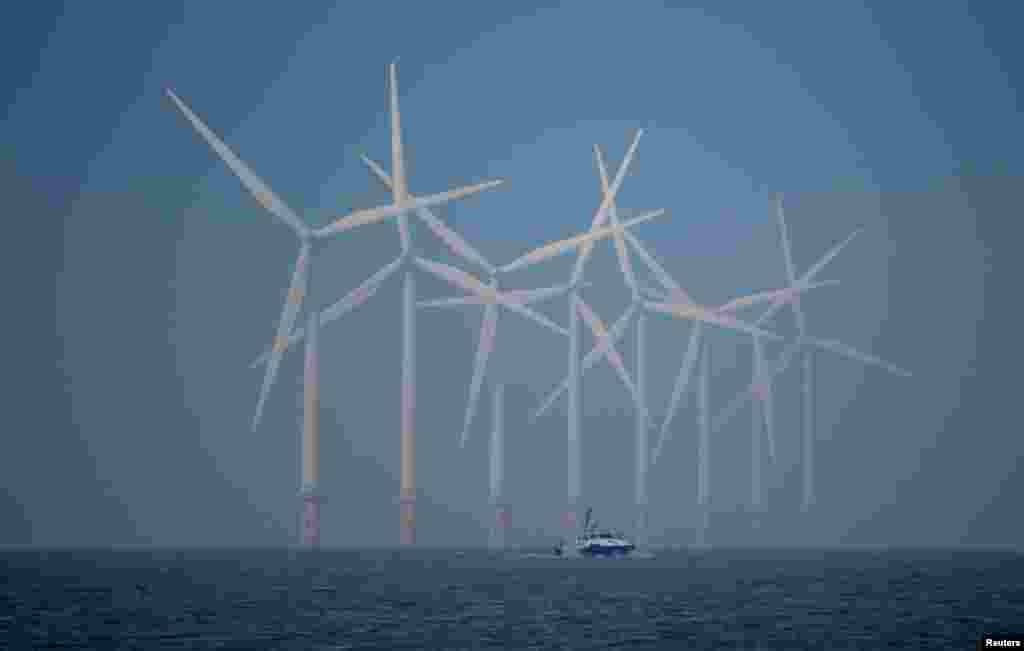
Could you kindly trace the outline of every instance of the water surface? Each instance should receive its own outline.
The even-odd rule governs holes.
[[[0,647],[15,649],[50,648],[91,649],[737,649],[972,649],[981,636],[1024,627],[1024,555],[1007,551],[778,551],[663,552],[648,560],[560,560],[515,553],[499,556],[480,551],[341,550],[307,553],[284,550],[9,550],[0,552]]]

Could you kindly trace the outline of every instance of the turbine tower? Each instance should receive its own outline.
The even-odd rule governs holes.
[[[699,522],[697,528],[696,545],[699,549],[708,547],[707,537],[710,515],[710,457],[709,402],[710,358],[711,352],[710,343],[706,341],[703,344],[703,351],[697,389],[698,415],[698,485],[697,490],[698,514]]]
[[[505,545],[505,534],[508,525],[506,505],[504,495],[504,384],[500,382],[493,382],[492,387],[492,427],[489,451],[489,471],[490,489],[489,494],[490,504],[494,511],[494,519],[491,524],[489,534],[489,548],[494,549],[502,549]]]
[[[267,367],[254,421],[254,428],[260,423],[264,406],[286,347],[304,338],[306,343],[306,359],[304,375],[304,410],[302,442],[302,483],[303,511],[302,544],[307,547],[318,547],[320,538],[319,449],[319,383],[317,346],[319,327],[356,307],[372,295],[386,278],[400,269],[409,257],[410,245],[405,214],[411,210],[419,211],[494,187],[502,181],[492,181],[423,197],[414,197],[407,191],[397,95],[396,63],[390,65],[391,132],[394,175],[392,204],[354,212],[320,229],[311,230],[279,199],[170,91],[167,92],[196,129],[225,161],[265,208],[293,227],[301,240],[301,249],[273,347],[254,364],[265,363]],[[390,217],[398,217],[403,253],[399,258],[378,272],[342,300],[321,312],[310,301],[306,303],[307,324],[304,330],[293,331],[296,318],[309,287],[314,249],[323,239],[359,226],[378,222]],[[412,412],[414,403],[413,368],[414,323],[411,316],[415,289],[408,274],[404,291],[405,315],[403,334],[403,491],[413,495],[414,484]],[[403,523],[408,519],[409,528],[403,526],[403,539],[411,542],[412,506],[403,504]]]

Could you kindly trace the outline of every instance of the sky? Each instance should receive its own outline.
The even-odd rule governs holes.
[[[1024,483],[1013,393],[1022,360],[1016,330],[1016,198],[1022,173],[1021,67],[1011,7],[950,2],[922,8],[887,3],[614,3],[418,4],[394,8],[313,1],[289,7],[231,2],[87,7],[79,3],[37,3],[17,21],[4,21],[0,178],[8,196],[11,380],[0,448],[0,545],[285,545],[297,537],[299,361],[288,355],[259,431],[249,428],[262,374],[247,367],[271,340],[298,247],[292,235],[256,204],[162,94],[170,86],[312,225],[388,198],[358,159],[362,152],[389,166],[384,68],[397,57],[411,191],[422,194],[489,178],[506,178],[505,186],[439,212],[495,264],[586,228],[601,197],[591,149],[597,143],[616,166],[637,128],[646,130],[618,201],[623,210],[667,209],[666,215],[635,231],[697,301],[711,303],[782,285],[785,273],[770,196],[784,192],[797,267],[805,268],[854,229],[865,229],[821,275],[841,283],[805,299],[812,333],[870,351],[915,373],[906,379],[823,353],[816,357],[818,506],[799,514],[799,373],[789,372],[776,385],[779,462],[764,472],[769,525],[755,536],[743,526],[750,490],[750,420],[745,411],[715,436],[712,481],[716,540],[722,544],[1024,544],[1017,506]],[[392,280],[367,305],[323,331],[323,541],[330,546],[391,545],[397,540],[400,291]],[[419,314],[418,472],[420,496],[419,539],[426,545],[477,545],[486,541],[488,401],[482,399],[468,447],[458,446],[481,310],[470,308]],[[566,492],[565,401],[532,427],[525,416],[565,374],[565,342],[515,315],[503,313],[490,374],[507,383],[507,489],[513,541],[554,535]],[[615,373],[604,363],[585,375],[584,501],[625,528],[631,520],[633,410]],[[695,411],[689,399],[650,478],[652,535],[687,543],[694,523]],[[319,263],[314,301],[331,303],[400,253],[396,228],[384,222],[332,240]],[[661,423],[690,326],[651,316],[648,375],[652,416]],[[722,406],[750,380],[750,340],[728,332],[713,332],[712,405]],[[610,244],[593,255],[585,297],[609,324],[629,305]],[[509,280],[523,288],[565,282],[572,258],[567,255]],[[421,227],[414,235],[421,254],[461,266]],[[424,298],[455,293],[432,278],[418,284]],[[618,348],[633,369],[635,341],[631,330]],[[564,324],[566,305],[552,300],[543,313]],[[775,327],[792,335],[792,319],[784,312]]]

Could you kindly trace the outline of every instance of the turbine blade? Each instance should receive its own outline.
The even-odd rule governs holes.
[[[399,257],[375,273],[341,299],[321,312],[320,324],[325,325],[335,320],[364,303],[375,294],[386,280],[400,269],[404,258]]]
[[[646,248],[638,238],[628,231],[624,231],[624,237],[631,245],[651,272],[668,292],[673,296],[673,302],[690,303],[694,302],[687,293],[667,272]]]
[[[463,430],[460,439],[460,447],[464,447],[468,439],[470,428],[477,406],[477,402],[485,373],[488,359],[493,349],[495,340],[498,315],[497,306],[493,303],[486,306],[480,332],[479,342],[474,361],[474,367]]]
[[[415,258],[413,263],[422,269],[441,278],[456,287],[475,294],[488,302],[496,302],[498,297],[497,292],[494,288],[487,285],[465,271],[452,266],[420,258]]]
[[[467,242],[456,232],[448,227],[427,208],[421,207],[416,210],[416,214],[441,241],[446,244],[453,253],[479,266],[492,275],[497,274],[497,269],[478,251]],[[362,160],[388,189],[392,188],[392,180],[377,163],[363,155]]]
[[[864,229],[858,229],[823,255],[799,280],[798,285],[806,287],[820,271]],[[774,301],[765,313],[756,321],[754,325],[761,325],[770,319],[788,302],[796,302],[799,297],[786,298],[788,299]],[[794,304],[798,328],[805,325],[806,320],[802,310]]]
[[[729,313],[737,311],[748,306],[763,302],[778,300],[788,295],[788,289],[782,289],[780,290],[770,290],[736,298],[718,307],[715,311],[721,313]]]
[[[576,297],[577,310],[590,329],[595,339],[599,342],[606,342],[607,346],[603,352],[606,358],[612,366],[632,396],[635,405],[642,408],[642,401],[635,385],[629,375],[624,362],[614,346],[608,331],[598,316],[583,299]]]
[[[466,272],[451,266],[419,258],[415,258],[415,264],[426,271],[438,276],[456,286],[479,296],[489,303],[499,303],[511,310],[520,314],[559,334],[567,336],[567,331],[543,316],[528,308],[502,296],[493,286],[486,285]]]
[[[598,170],[600,186],[602,195],[602,200],[607,196],[610,186],[606,167],[602,151],[599,145],[595,144],[593,147],[594,151],[595,161]],[[614,200],[609,203],[609,213],[613,211],[615,207]]]
[[[511,263],[498,269],[502,272],[508,272],[531,266],[537,263],[562,254],[568,251],[581,246],[589,241],[595,241],[612,235],[615,230],[623,230],[658,217],[664,213],[664,208],[641,215],[618,226],[607,226],[592,230],[582,234],[547,244],[527,253]]]
[[[624,158],[608,191],[603,193],[603,199],[592,221],[591,231],[602,226],[608,214],[610,208],[624,179],[625,175],[638,147],[639,140],[643,133],[643,129],[638,129],[636,134],[628,149]],[[585,250],[585,255],[581,252],[577,259],[572,276],[572,282],[577,283],[582,280],[584,264],[593,247]]]
[[[779,223],[781,244],[783,251],[784,261],[786,270],[787,280],[790,285],[795,285],[797,281],[796,273],[791,250],[791,244],[786,221],[784,214],[782,194],[777,197],[776,203],[777,215]]]
[[[392,168],[394,175],[394,184],[392,188],[395,205],[400,205],[408,196],[403,147],[401,133],[401,123],[398,96],[397,62],[393,62],[389,65],[390,81],[389,88],[391,129]]]
[[[301,248],[294,269],[288,293],[276,334],[272,351],[268,361],[263,383],[260,392],[253,423],[253,430],[260,424],[265,403],[273,383],[290,334],[303,302],[309,261],[310,247],[308,243],[304,243]]]
[[[800,279],[796,285],[778,290],[761,293],[768,295],[765,299],[772,303],[753,324],[757,327],[767,322],[781,309],[788,304],[794,304],[798,330],[801,335],[805,334],[806,322],[802,309],[799,305],[800,298],[803,293],[812,289],[838,285],[839,281],[831,281],[809,282]],[[745,305],[733,306],[731,303],[721,307],[718,311],[733,311]],[[748,303],[763,302],[759,300]],[[727,305],[731,309],[726,309]]]
[[[862,352],[844,343],[834,340],[826,340],[809,336],[805,338],[809,344],[861,362],[865,364],[881,367],[894,374],[907,377],[911,376],[910,372],[894,365],[873,355]]]
[[[775,447],[773,423],[774,417],[772,390],[773,379],[765,374],[765,367],[764,346],[759,336],[753,336],[754,366],[753,378],[762,407],[761,413],[768,439],[768,452],[770,460],[774,463],[775,459]]]
[[[635,277],[632,265],[621,229],[618,228],[613,231],[613,240],[621,272],[622,272],[627,286],[630,289],[634,296],[638,296],[640,291]],[[612,219],[615,224],[618,225],[617,217],[613,214]]]
[[[403,258],[399,258],[378,271],[338,301],[321,311],[319,321],[321,327],[336,320],[364,303],[376,293],[387,279],[402,267]],[[293,331],[288,338],[285,345],[285,349],[300,342],[304,337],[304,328],[300,327]],[[252,367],[265,363],[270,356],[271,352],[267,351],[253,362]]]
[[[716,308],[716,312],[732,313],[746,307],[764,302],[777,302],[781,305],[793,300],[798,295],[809,290],[829,286],[839,285],[839,281],[822,281],[802,285],[798,284],[794,286],[776,290],[768,290],[736,298]]]
[[[499,293],[505,298],[522,305],[531,304],[545,301],[566,293],[571,290],[571,286],[567,284],[562,284],[545,288],[541,288],[530,290],[507,290]]]
[[[761,381],[764,368],[763,345],[759,337],[756,336],[752,337],[753,345],[753,381]]]
[[[669,294],[663,290],[660,290],[652,286],[645,283],[641,283],[640,288],[642,293],[660,302],[670,302]]]
[[[777,212],[780,228],[780,235],[783,251],[788,284],[792,287],[797,284],[796,272],[791,250],[791,243],[784,214],[782,197],[780,194],[777,200]],[[799,300],[799,296],[793,296],[791,302],[794,312],[798,334],[803,337],[806,333],[806,318]]]
[[[719,414],[713,423],[712,431],[719,431],[749,400],[754,399],[758,392],[764,390],[757,382],[752,382],[750,386],[736,395]],[[799,339],[788,344],[766,378],[769,383],[779,375],[787,370],[796,353],[802,345]]]
[[[532,290],[509,290],[500,292],[501,296],[512,302],[522,305],[526,305],[543,301],[568,292],[570,288],[568,285],[560,285],[547,288]],[[475,295],[422,301],[417,303],[417,307],[443,307],[485,304],[489,302]]]
[[[694,304],[665,303],[653,302],[644,302],[645,307],[649,310],[663,313],[681,319],[695,321],[701,321],[727,329],[744,332],[752,335],[756,335],[772,340],[781,340],[782,337],[774,333],[762,330],[725,314],[715,312]]]
[[[737,394],[719,414],[712,427],[712,431],[718,431],[750,400],[754,398],[758,391],[764,391],[757,382],[752,382],[747,389]],[[766,378],[769,383],[776,377],[787,370],[793,358],[801,345],[800,340],[796,340],[787,346]]]
[[[753,396],[752,390],[748,388],[735,396],[718,414],[711,426],[711,431],[716,432],[726,425],[732,418]]]
[[[411,238],[407,215],[401,213],[398,217],[398,225],[402,252],[407,254],[411,247]],[[395,190],[390,178],[377,163],[364,154],[359,157],[394,195]]]
[[[486,259],[478,250],[473,247],[455,231],[450,228],[426,208],[421,208],[416,211],[417,215],[440,240],[455,254],[477,265],[491,275],[497,274],[497,268]]]
[[[597,243],[593,241],[588,241],[582,245],[578,253],[577,259],[574,264],[573,278],[578,280],[582,275],[583,267],[591,254],[593,249]],[[601,182],[602,202],[607,195],[608,191],[608,182],[599,148],[595,145],[595,155],[598,162],[599,172],[601,175]],[[611,210],[607,211],[603,213],[599,210],[594,216],[590,230],[592,231],[603,226],[607,217]]]
[[[639,294],[639,290],[623,235],[621,230],[617,228],[613,233],[613,240],[619,264],[627,286],[635,296]],[[602,193],[608,193],[608,177],[600,147],[595,144],[594,151],[596,163],[599,171]],[[619,223],[616,205],[613,199],[609,204],[608,214],[611,220],[612,225],[618,227]]]
[[[456,297],[423,301],[416,302],[417,308],[453,307],[471,305],[484,305],[490,303],[478,296],[465,296],[463,297]]]
[[[525,317],[562,336],[568,336],[569,334],[567,330],[559,326],[546,317],[527,307],[506,298],[499,293],[496,300],[504,307]]]
[[[659,438],[654,453],[654,461],[656,462],[665,443],[671,435],[670,426],[678,410],[682,398],[685,394],[700,350],[700,338],[702,327],[702,321],[695,321],[692,327],[690,336],[681,366],[675,382],[668,409],[659,433]]]
[[[273,345],[258,356],[254,361],[250,363],[249,368],[254,369],[262,365],[266,364],[273,352]],[[301,328],[290,334],[284,349],[287,350],[293,346],[301,340],[303,332]]]
[[[309,233],[309,229],[303,222],[269,187],[262,179],[258,176],[215,134],[205,124],[170,88],[165,92],[179,110],[214,151],[224,161],[245,187],[265,209],[290,227],[301,237]]]
[[[802,345],[801,339],[797,339],[787,345],[772,368],[768,376],[768,380],[773,380],[779,375],[785,372],[791,364],[792,360]]]
[[[813,280],[815,276],[853,240],[864,229],[857,229],[846,238],[840,242],[827,252],[810,268],[805,273],[800,279],[806,283]]]
[[[393,204],[355,211],[344,217],[337,219],[331,224],[313,232],[316,237],[326,237],[364,225],[378,222],[391,217],[396,216],[421,207],[430,207],[475,194],[502,184],[503,180],[493,180],[478,184],[463,187],[432,195],[410,198],[399,205]]]
[[[635,311],[635,306],[631,304],[613,325],[609,331],[609,338],[598,342],[584,357],[580,364],[580,378],[600,359],[605,356],[607,347],[616,343],[621,339]],[[567,376],[559,386],[553,389],[531,416],[530,420],[531,424],[541,417],[569,387],[570,380]]]
[[[551,391],[542,402],[538,408],[530,415],[529,424],[534,424],[555,402],[567,389],[568,381],[562,381],[564,382]]]

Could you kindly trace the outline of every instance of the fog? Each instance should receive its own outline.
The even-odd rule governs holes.
[[[389,197],[358,159],[362,151],[390,168],[384,72],[397,56],[411,191],[421,195],[488,178],[507,178],[506,185],[436,211],[496,265],[588,227],[601,195],[591,147],[599,143],[615,168],[637,128],[646,130],[617,202],[623,211],[668,210],[634,231],[697,302],[712,304],[786,283],[771,197],[783,191],[798,273],[859,227],[865,229],[818,277],[840,282],[803,298],[810,334],[842,341],[912,371],[907,379],[824,352],[816,356],[817,506],[800,514],[800,374],[794,365],[775,386],[778,461],[764,468],[765,525],[750,532],[750,415],[745,409],[711,440],[714,544],[891,545],[1023,544],[1019,503],[1023,444],[1010,403],[1021,361],[1010,282],[1022,271],[1014,248],[1021,183],[1019,73],[1002,17],[974,15],[957,2],[930,8],[928,16],[908,8],[792,4],[782,14],[741,4],[682,9],[651,3],[589,9],[580,3],[542,9],[437,6],[356,9],[310,2],[295,10],[193,3],[156,9],[41,8],[8,43],[1,185],[7,198],[12,366],[0,455],[0,545],[286,545],[297,538],[301,355],[288,351],[258,430],[250,429],[262,374],[248,366],[271,342],[298,248],[294,235],[257,204],[162,95],[169,85],[312,226]],[[489,522],[487,460],[491,381],[505,382],[506,492],[513,545],[555,537],[566,498],[566,398],[533,426],[526,417],[566,374],[566,340],[505,310],[468,446],[458,447],[482,310],[481,306],[418,313],[418,540],[425,545],[482,545]],[[323,544],[329,546],[393,545],[398,536],[400,281],[395,275],[368,303],[321,331]],[[583,385],[583,499],[605,523],[632,525],[633,415],[631,399],[604,360],[587,373]],[[696,519],[696,410],[692,394],[675,419],[672,438],[649,477],[651,540],[688,545]],[[335,237],[317,260],[314,301],[332,303],[400,253],[397,229],[392,219]],[[660,426],[691,326],[661,315],[649,317],[647,379],[652,417]],[[711,404],[715,413],[750,382],[751,344],[747,336],[712,328]],[[610,241],[596,246],[582,295],[609,326],[630,303]],[[574,257],[569,254],[500,279],[504,288],[533,288],[568,281]],[[414,219],[418,253],[477,274]],[[419,274],[420,298],[457,295],[440,280]],[[567,301],[557,297],[537,309],[565,326]],[[633,374],[636,342],[631,328],[617,347]],[[789,338],[796,333],[790,310],[781,310],[772,327]]]

